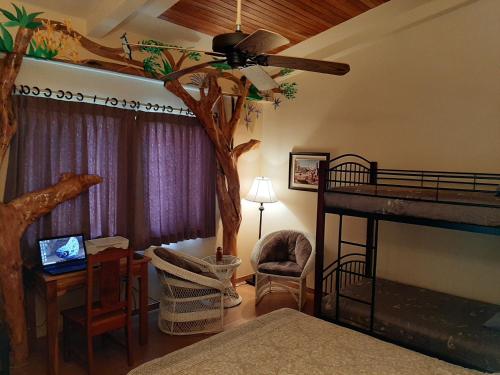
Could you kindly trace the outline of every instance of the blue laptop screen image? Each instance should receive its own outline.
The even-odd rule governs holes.
[[[40,253],[43,266],[53,265],[58,263],[76,260],[83,260],[86,258],[86,254],[83,235],[75,235],[56,238],[39,240]]]

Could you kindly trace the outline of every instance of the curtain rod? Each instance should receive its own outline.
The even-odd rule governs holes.
[[[82,102],[121,108],[139,111],[156,112],[175,114],[194,117],[193,113],[189,108],[175,107],[168,105],[161,105],[157,103],[153,103],[149,102],[145,103],[135,100],[120,99],[115,97],[100,97],[96,95],[92,95],[84,94],[80,92],[74,93],[68,90],[58,90],[47,88],[41,89],[37,86],[21,85],[14,85],[12,93],[14,95],[19,95],[50,98],[58,100],[74,102]]]

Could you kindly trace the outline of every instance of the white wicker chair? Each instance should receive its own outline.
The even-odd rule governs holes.
[[[288,231],[290,232],[299,233],[305,236],[311,245],[312,250],[301,272],[300,276],[286,276],[259,271],[259,261],[263,247],[267,243],[276,235],[284,231],[276,231],[266,235],[257,242],[251,254],[251,263],[255,273],[256,280],[255,289],[256,295],[255,304],[257,305],[265,295],[274,292],[280,292],[285,291],[290,292],[298,304],[298,310],[301,311],[306,301],[306,278],[308,274],[313,268],[315,255],[315,251],[314,247],[315,241],[309,234],[297,231]]]
[[[158,247],[152,247],[146,250],[145,255],[152,259],[152,263],[155,267],[162,286],[162,292],[158,322],[161,331],[174,335],[183,335],[223,331],[223,320],[224,310],[223,301],[225,285],[219,280],[186,270],[176,266],[157,256],[153,251]],[[202,260],[176,251],[176,254],[185,260],[196,265],[205,271],[209,272],[209,264]]]

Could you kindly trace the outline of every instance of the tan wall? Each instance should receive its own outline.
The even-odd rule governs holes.
[[[499,72],[500,50],[498,46],[500,2],[495,0],[478,1],[389,35],[370,45],[357,48],[341,57],[351,65],[351,72],[343,77],[306,73],[295,76],[300,91],[297,100],[284,103],[278,111],[266,107],[263,127],[262,172],[272,178],[280,203],[268,205],[265,214],[265,232],[288,227],[315,232],[316,193],[288,190],[288,152],[293,151],[328,151],[335,155],[350,152],[358,153],[378,162],[382,167],[489,172],[500,173],[500,85]],[[500,303],[500,237],[392,223],[382,223],[380,230],[380,276],[490,302]],[[327,258],[332,259],[336,235],[336,219],[332,215],[327,222]],[[345,231],[352,240],[360,240],[361,226],[353,224]]]

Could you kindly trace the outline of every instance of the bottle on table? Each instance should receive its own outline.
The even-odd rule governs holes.
[[[216,250],[216,263],[218,264],[222,263],[223,259],[223,254],[222,247],[218,246]]]

